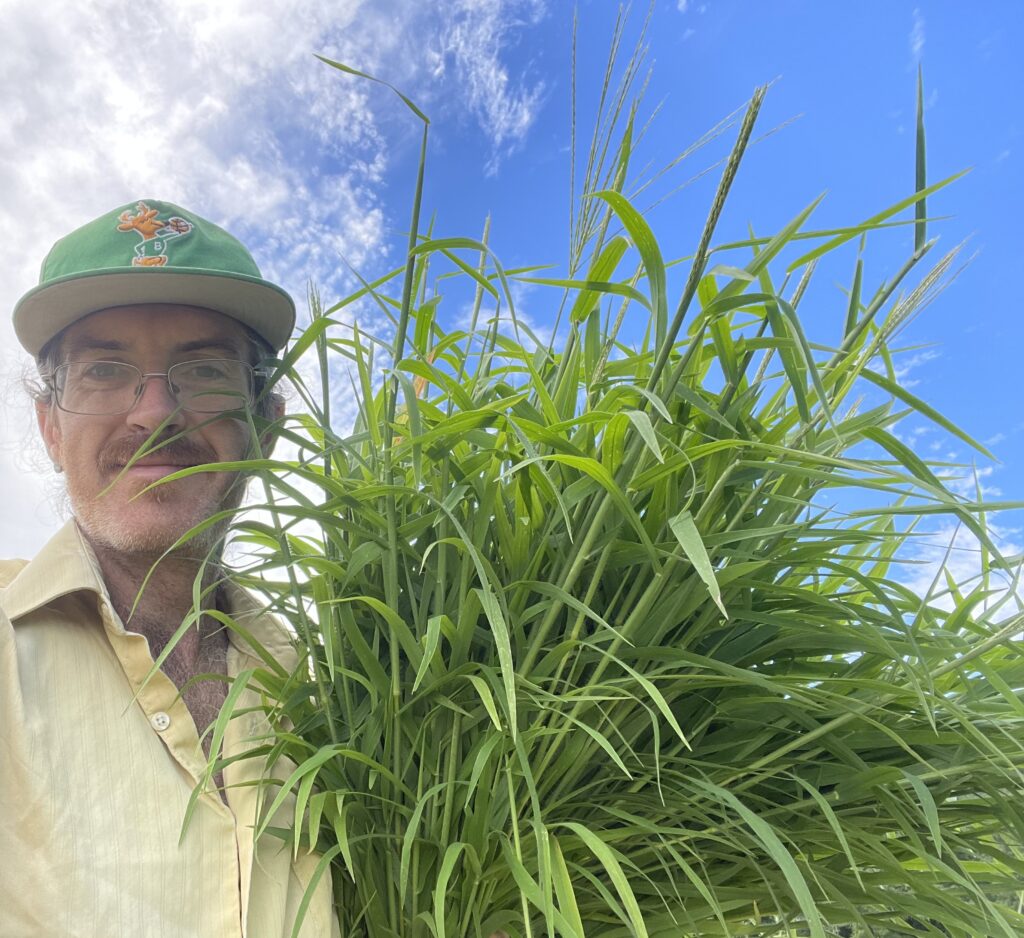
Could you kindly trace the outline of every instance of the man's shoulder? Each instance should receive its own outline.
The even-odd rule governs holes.
[[[0,588],[7,587],[14,579],[23,568],[27,565],[28,561],[21,559],[0,559]]]

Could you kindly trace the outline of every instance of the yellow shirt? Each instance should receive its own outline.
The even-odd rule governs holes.
[[[259,777],[260,759],[241,759],[224,768],[227,805],[215,790],[202,794],[180,846],[179,837],[188,799],[206,764],[194,723],[172,680],[158,671],[132,701],[153,663],[146,637],[126,630],[111,605],[94,558],[72,520],[30,562],[12,561],[0,564],[0,622],[0,938],[286,938],[318,858],[301,850],[293,863],[291,847],[270,834],[253,843],[258,787],[233,785]],[[240,589],[230,594],[234,616],[287,667],[295,658],[282,627]],[[300,934],[304,938],[338,938],[328,871],[319,883]],[[266,723],[261,713],[248,713],[229,721],[223,755],[242,753]],[[232,632],[226,659],[229,676],[261,664]],[[273,825],[290,827],[287,802]],[[257,702],[248,689],[239,702],[240,710]]]

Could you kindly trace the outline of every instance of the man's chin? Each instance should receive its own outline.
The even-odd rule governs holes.
[[[170,490],[175,484],[171,483],[162,494],[159,487],[127,501],[119,506],[107,505],[99,509],[95,503],[86,505],[83,510],[73,505],[75,517],[88,539],[94,546],[119,553],[145,556],[155,558],[173,550],[176,555],[200,560],[212,554],[217,556],[230,520],[230,515],[212,524],[205,524],[211,517],[227,508],[236,508],[239,497],[212,504],[190,498],[174,498]]]
[[[196,531],[203,519],[194,520],[102,518],[76,515],[76,519],[91,543],[114,552],[155,558],[173,550],[174,554],[201,559],[216,550],[225,533],[229,518]]]

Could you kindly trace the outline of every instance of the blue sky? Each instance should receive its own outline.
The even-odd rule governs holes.
[[[917,392],[992,446],[1006,466],[996,470],[1007,495],[1015,489],[1008,468],[1021,464],[1024,415],[1014,405],[1018,350],[1024,342],[1024,324],[1005,295],[1008,275],[1022,259],[1020,166],[1024,113],[1015,97],[1024,75],[1016,44],[1024,34],[1024,6],[1010,2],[977,5],[968,17],[961,4],[871,4],[698,2],[657,4],[650,33],[648,105],[662,104],[641,156],[665,161],[746,100],[755,85],[774,80],[759,121],[760,133],[791,122],[748,152],[717,240],[742,239],[748,224],[769,235],[819,194],[827,195],[810,223],[819,228],[854,223],[908,195],[913,189],[916,68],[924,68],[930,182],[969,168],[971,172],[929,201],[929,215],[951,217],[934,223],[929,233],[940,237],[934,256],[965,239],[966,270],[905,332],[906,344],[929,346],[902,358]],[[492,214],[492,244],[505,265],[565,262],[567,232],[570,4],[553,6],[534,24],[509,30],[506,59],[524,94],[535,94],[535,119],[513,153],[495,151],[485,129],[454,107],[434,130],[428,165],[427,207],[438,211],[437,230],[443,234],[479,234],[485,213]],[[667,254],[681,255],[693,248],[717,177],[714,172],[652,213],[651,220]],[[578,88],[584,114],[592,112],[615,5],[594,0],[579,7]],[[824,341],[839,328],[843,297],[837,286],[849,283],[855,253],[852,244],[831,270],[821,272],[807,327]],[[385,177],[394,236],[406,221],[405,204],[417,154],[414,122],[391,130],[401,147]],[[873,235],[866,274],[875,283],[894,272],[910,252],[912,230],[904,229]],[[732,138],[684,163],[672,178],[679,183],[715,162]],[[403,120],[402,108],[382,91],[374,100]],[[525,306],[543,323],[544,313],[528,299]]]
[[[268,1],[257,8],[240,0],[127,8],[110,0],[46,5],[8,0],[0,78],[12,92],[0,108],[0,223],[10,235],[0,283],[8,308],[32,284],[43,253],[65,231],[123,202],[146,196],[174,200],[226,225],[251,244],[264,270],[301,296],[307,279],[317,280],[328,302],[352,285],[341,254],[368,278],[400,262],[418,147],[417,124],[387,91],[332,71],[311,57],[318,51],[396,82],[432,119],[425,209],[436,213],[438,234],[477,236],[489,212],[493,247],[507,267],[545,262],[564,270],[567,243],[571,4],[560,0]],[[1017,405],[1017,360],[1024,330],[1008,287],[1021,260],[1022,58],[1024,7],[1013,0],[971,5],[952,3],[658,0],[649,35],[647,108],[662,106],[637,158],[665,162],[746,101],[756,85],[774,80],[758,124],[761,134],[785,124],[748,151],[716,241],[743,237],[748,226],[768,235],[824,191],[813,227],[853,224],[911,193],[913,186],[915,77],[919,62],[924,68],[930,180],[970,167],[970,173],[928,202],[941,253],[967,238],[965,271],[906,329],[905,344],[925,346],[900,359],[914,391],[992,447],[1001,464],[984,467],[986,486],[1007,500],[1024,497],[1024,414]],[[15,383],[24,365],[6,322],[1,364],[8,387],[0,429],[0,477],[13,507],[0,522],[5,554],[31,554],[60,522],[59,485],[32,444],[29,410]],[[604,0],[581,0],[577,57],[580,134],[588,133],[617,4]],[[666,254],[677,257],[693,250],[717,176],[714,171],[654,210],[649,217]],[[819,274],[803,308],[811,337],[826,341],[837,335],[854,260],[853,246]],[[878,233],[866,258],[869,284],[890,275],[910,252],[911,230]],[[968,458],[966,447],[911,423],[903,431],[926,456]],[[734,130],[675,169],[664,190],[702,172],[727,152]],[[552,302],[538,290],[521,293],[522,309],[540,329],[550,325]],[[630,47],[646,8],[636,5],[624,44]],[[1024,541],[1005,518],[1006,544]]]

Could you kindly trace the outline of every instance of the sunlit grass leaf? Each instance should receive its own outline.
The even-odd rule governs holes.
[[[683,511],[669,519],[670,526],[684,552],[707,587],[711,597],[724,615],[729,615],[722,603],[720,589],[709,557],[690,511]]]

